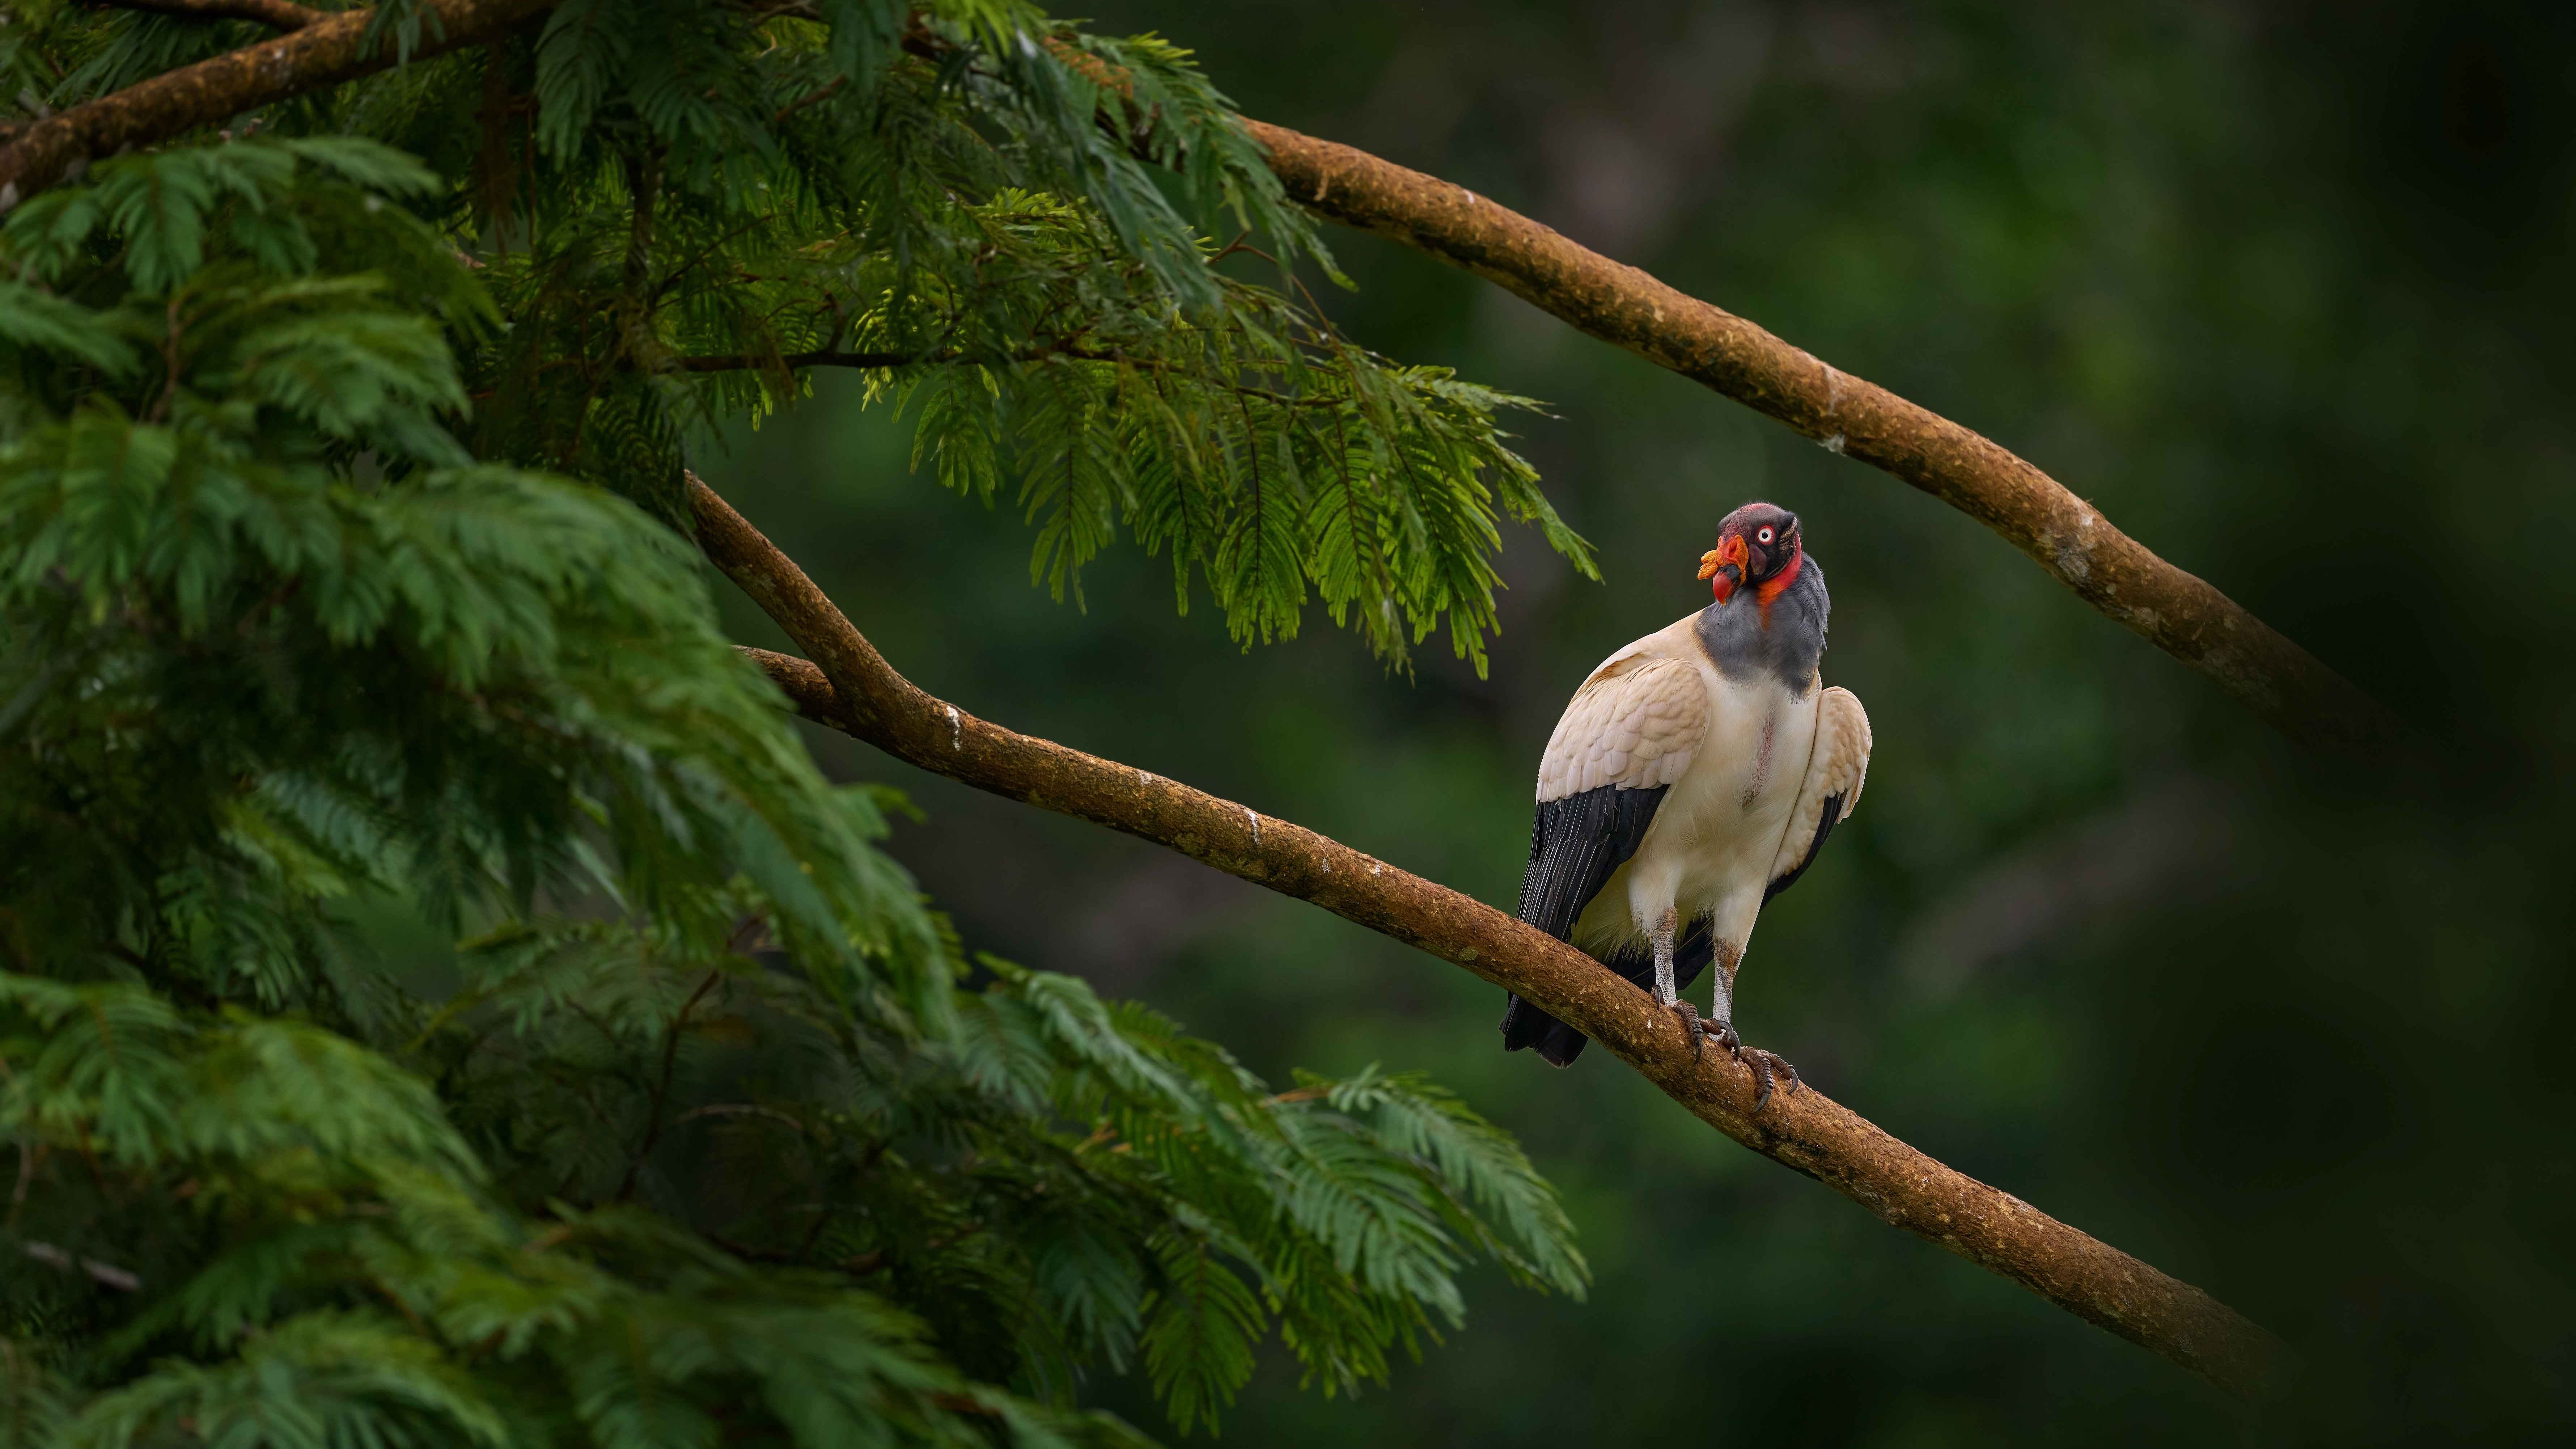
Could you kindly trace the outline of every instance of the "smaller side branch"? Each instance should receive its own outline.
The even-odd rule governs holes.
[[[1186,370],[1171,361],[1062,344],[1048,344],[1012,353],[980,354],[952,351],[922,353],[821,351],[779,355],[741,354],[686,356],[669,360],[668,367],[676,372],[709,373],[740,371],[791,372],[801,368],[821,366],[871,370],[930,365],[974,365],[1005,367],[1058,360],[1099,363],[1157,373],[1178,373]],[[1221,389],[1246,405],[1255,400],[1282,408],[1333,408],[1341,402],[1333,396],[1297,395],[1229,379],[1202,380],[1212,387]]]
[[[988,723],[924,692],[892,668],[807,575],[693,474],[688,481],[703,551],[812,657],[812,661],[746,648],[807,718],[853,735],[911,763],[978,788],[1149,840],[1418,948],[1526,997],[1589,1035],[1694,1114],[1741,1144],[1833,1188],[1870,1211],[2242,1396],[2261,1392],[2284,1353],[2272,1335],[2208,1295],[1911,1148],[1812,1087],[1753,1112],[1751,1074],[1722,1054],[1695,1055],[1673,1015],[1586,955],[1492,908],[1301,827],[1138,769]]]
[[[715,372],[789,369],[824,366],[864,369],[892,369],[921,363],[964,360],[953,355],[888,352],[826,352],[820,351],[770,356],[747,354],[691,356],[674,359],[670,365],[676,370],[687,372]]]
[[[152,144],[260,107],[391,67],[396,62],[392,39],[372,47],[365,37],[374,11],[357,9],[302,25],[290,34],[159,75],[28,126],[0,146],[0,216],[95,159]],[[555,0],[423,0],[421,33],[410,54],[418,60],[487,40],[552,7]]]
[[[984,365],[997,367],[1054,360],[1098,362],[1161,370],[1171,366],[1162,360],[1100,350],[1065,342],[1049,342],[1014,350],[987,353],[956,350],[904,351],[813,351],[789,354],[736,354],[685,356],[674,359],[668,364],[676,371],[701,372],[789,369],[822,366],[862,369],[890,369],[921,365]]]
[[[286,0],[108,0],[114,7],[190,18],[247,20],[290,33],[333,18],[335,12],[315,9]]]
[[[794,101],[781,106],[772,116],[771,124],[776,125],[802,110],[826,100],[839,93],[847,83],[846,75],[836,77],[821,87]]]

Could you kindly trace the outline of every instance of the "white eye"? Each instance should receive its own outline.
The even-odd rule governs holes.
[[[1774,530],[1767,526],[1759,530],[1757,536],[1759,542],[1766,544],[1771,543],[1774,538]]]

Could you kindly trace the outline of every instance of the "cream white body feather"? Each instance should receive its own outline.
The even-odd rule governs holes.
[[[1811,676],[1797,689],[1765,669],[1730,676],[1713,663],[1694,632],[1694,615],[1612,653],[1587,679],[1552,734],[1539,771],[1538,799],[1545,803],[1606,785],[1635,789],[1671,786],[1638,849],[1591,901],[1577,922],[1573,944],[1599,957],[1647,945],[1666,909],[1677,909],[1681,920],[1711,919],[1720,967],[1730,973],[1737,968],[1770,884],[1805,861],[1830,796],[1841,795],[1837,820],[1855,807],[1866,772],[1870,728],[1856,698]]]

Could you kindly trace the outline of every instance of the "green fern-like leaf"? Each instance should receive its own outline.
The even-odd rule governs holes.
[[[1079,603],[1085,571],[1132,542],[1247,644],[1295,636],[1313,603],[1395,663],[1440,629],[1482,668],[1503,520],[1529,523],[1588,570],[1502,426],[1530,401],[1372,354],[1325,319],[1298,278],[1333,266],[1221,97],[1172,43],[1092,36],[1019,0],[713,7],[676,0],[569,0],[535,33],[422,59],[429,11],[401,0],[374,9],[367,37],[406,63],[209,133],[103,160],[0,221],[0,1132],[18,1154],[0,1272],[0,1443],[1073,1445],[1141,1442],[1080,1402],[1098,1372],[1141,1373],[1182,1431],[1218,1423],[1273,1334],[1327,1393],[1355,1392],[1463,1320],[1462,1272],[1483,1259],[1530,1286],[1579,1293],[1586,1273],[1562,1209],[1506,1135],[1422,1079],[1372,1071],[1274,1093],[1221,1047],[1073,979],[974,953],[882,848],[900,798],[824,780],[771,685],[718,631],[683,492],[693,453],[807,398],[813,366],[855,368],[866,400],[912,419],[916,472],[1030,523],[1033,582]],[[253,41],[247,22],[38,4],[0,35],[0,79],[63,106]]]

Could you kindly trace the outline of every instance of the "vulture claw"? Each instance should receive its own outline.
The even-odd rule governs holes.
[[[1687,1039],[1692,1044],[1695,1064],[1704,1054],[1705,1046],[1703,1033],[1711,1029],[1702,1021],[1693,1005],[1687,1001],[1677,999],[1669,1005],[1683,1019]]]
[[[1758,1088],[1752,1110],[1757,1114],[1773,1095],[1775,1076],[1786,1079],[1791,1095],[1802,1089],[1802,1081],[1794,1066],[1775,1054],[1760,1048],[1747,1048],[1739,1055],[1756,1073]]]
[[[1803,1088],[1802,1078],[1794,1066],[1776,1054],[1764,1049],[1743,1046],[1730,1021],[1702,1022],[1700,1029],[1709,1036],[1716,1038],[1721,1046],[1752,1072],[1757,1087],[1752,1110],[1757,1113],[1769,1102],[1779,1081],[1785,1081],[1790,1094],[1794,1095]]]
[[[1732,1055],[1740,1059],[1744,1050],[1737,1034],[1730,1021],[1722,1020],[1703,1023],[1700,1029],[1708,1035],[1717,1039],[1719,1045]]]

